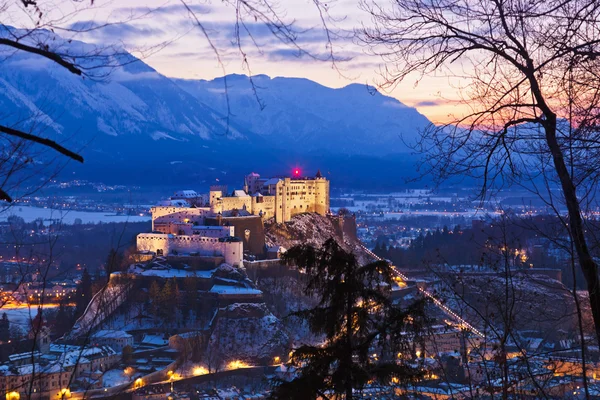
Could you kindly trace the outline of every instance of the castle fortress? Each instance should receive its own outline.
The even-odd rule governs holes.
[[[280,223],[289,221],[294,215],[309,212],[325,215],[329,212],[329,181],[323,177],[319,171],[314,178],[285,177],[281,178],[261,179],[260,175],[253,173],[246,176],[243,190],[234,190],[231,196],[226,196],[226,188],[215,186],[210,189],[210,210],[216,214],[234,210],[245,210],[251,214],[260,216],[266,219],[275,217],[275,222]],[[295,175],[299,175],[299,170],[295,170]]]
[[[234,190],[229,196],[225,186],[212,186],[207,197],[190,190],[176,192],[168,201],[151,208],[152,216],[152,233],[142,233],[137,236],[137,248],[139,252],[150,253],[161,256],[175,256],[183,254],[208,258],[223,258],[226,263],[236,266],[243,265],[244,243],[248,245],[252,229],[262,231],[263,221],[272,218],[278,223],[288,222],[295,215],[303,213],[317,213],[326,216],[329,212],[329,181],[318,172],[314,178],[300,178],[299,170],[295,169],[293,177],[262,179],[256,172],[246,176],[243,190]],[[256,234],[252,234],[255,241],[254,250],[256,254]],[[241,231],[236,233],[236,226]]]

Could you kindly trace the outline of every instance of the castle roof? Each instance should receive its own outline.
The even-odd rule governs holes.
[[[272,178],[268,180],[263,184],[266,186],[271,185],[275,185],[283,179],[280,178]]]
[[[248,197],[248,194],[243,190],[234,190],[233,195],[235,197]]]
[[[192,190],[180,190],[182,191],[177,191],[175,192],[173,197],[175,198],[182,197],[189,198],[198,197],[198,195],[196,191]]]
[[[171,199],[173,200],[168,200],[159,202],[158,206],[164,206],[183,207],[190,207],[190,204],[186,201],[182,199]]]

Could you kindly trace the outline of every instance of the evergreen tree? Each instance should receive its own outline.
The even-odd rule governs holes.
[[[132,361],[134,350],[129,344],[122,349],[122,361],[125,363],[129,363]]]
[[[9,339],[10,341],[10,323],[7,315],[4,311],[0,320],[0,342],[8,342]]]
[[[171,280],[167,280],[164,285],[161,291],[160,296],[159,314],[163,320],[170,323],[174,321],[175,317],[175,308],[176,304],[175,291],[175,284]]]
[[[111,248],[107,256],[107,259],[105,263],[105,269],[108,276],[113,272],[120,270],[124,262],[124,258],[122,253],[120,253],[113,248]]]
[[[158,316],[159,304],[161,300],[161,291],[159,286],[156,280],[154,280],[151,285],[149,289],[149,297],[151,304],[151,309],[154,316]]]
[[[182,302],[182,310],[184,321],[187,320],[188,315],[192,312],[197,314],[197,280],[194,276],[185,278],[183,283],[184,287],[184,298]]]
[[[92,287],[92,279],[86,268],[83,271],[81,283],[77,287],[75,299],[76,305],[76,317],[82,316],[88,304],[91,300],[93,294]]]
[[[70,328],[71,324],[71,317],[64,304],[61,300],[58,311],[55,318],[54,329],[55,334],[60,337],[67,333]]]
[[[292,313],[306,320],[314,333],[324,335],[326,339],[322,346],[304,345],[294,350],[291,357],[291,363],[298,368],[299,376],[290,381],[280,381],[271,395],[272,399],[306,400],[320,397],[329,398],[325,393],[332,392],[335,399],[344,398],[348,400],[353,399],[353,391],[362,389],[369,381],[374,380],[385,385],[395,382],[406,382],[416,377],[417,373],[410,367],[398,362],[394,356],[400,349],[406,350],[400,338],[412,310],[403,311],[393,306],[388,294],[393,280],[393,271],[386,262],[380,261],[361,266],[354,255],[341,248],[334,239],[329,239],[319,249],[307,244],[294,247],[285,253],[284,260],[306,270],[307,284],[304,291],[306,295],[315,296],[319,301],[315,308]],[[379,353],[373,358],[374,350]]]

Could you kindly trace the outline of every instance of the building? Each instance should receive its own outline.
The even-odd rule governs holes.
[[[108,346],[116,352],[121,353],[125,347],[134,345],[134,339],[132,335],[126,332],[117,330],[100,330],[92,335],[92,342],[97,345]]]
[[[329,212],[329,181],[318,172],[313,178],[300,177],[300,171],[296,169],[293,177],[262,179],[256,172],[246,176],[243,189],[235,190],[229,195],[226,186],[212,186],[206,201],[204,196],[190,190],[176,192],[171,199],[151,208],[152,216],[152,232],[139,234],[136,239],[138,252],[160,256],[177,256],[184,255],[204,257],[222,257],[226,263],[235,266],[242,266],[243,262],[245,244],[249,253],[258,254],[264,252],[263,220],[272,218],[278,223],[288,222],[293,216],[303,213],[316,213],[326,216]]]
[[[72,345],[60,345],[52,344],[47,353],[34,352],[24,353],[11,358],[8,365],[0,365],[0,389],[7,393],[7,398],[48,399],[70,397],[70,390],[76,387],[83,391],[102,387],[102,373],[116,366],[119,362],[121,357],[118,353],[108,346],[83,347]],[[24,357],[26,353],[29,357]]]
[[[295,170],[293,177],[261,179],[259,174],[253,173],[246,176],[243,190],[234,190],[231,195],[227,195],[227,188],[222,186],[214,186],[210,188],[209,202],[212,213],[217,214],[233,210],[245,210],[251,214],[258,215],[266,219],[274,218],[277,223],[289,222],[292,217],[298,214],[310,212],[325,215],[329,212],[330,201],[329,188],[329,181],[318,171],[314,178],[300,177],[299,170]]]

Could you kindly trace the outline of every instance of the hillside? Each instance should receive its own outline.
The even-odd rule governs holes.
[[[452,310],[458,311],[475,326],[485,326],[485,320],[497,329],[502,329],[507,312],[510,314],[512,328],[522,331],[534,331],[550,339],[555,340],[577,335],[578,330],[576,305],[571,290],[560,282],[543,275],[515,274],[507,284],[505,277],[499,275],[481,274],[450,277],[437,283],[433,288]],[[584,318],[584,329],[591,335],[593,326],[590,316],[588,301],[580,301]],[[508,283],[508,292],[505,288]],[[558,325],[561,329],[557,330]]]
[[[291,221],[281,224],[277,224],[273,223],[265,225],[265,241],[267,246],[281,246],[287,249],[300,244],[311,244],[315,246],[320,246],[330,238],[334,238],[345,249],[354,253],[362,264],[373,261],[372,257],[366,253],[359,240],[351,235],[343,235],[336,224],[336,220],[329,217],[313,213],[307,213],[294,216]]]
[[[259,362],[268,364],[272,363],[275,357],[283,358],[289,350],[289,339],[284,329],[282,322],[271,313],[264,304],[254,303],[235,303],[219,310],[216,325],[213,330],[208,344],[207,353],[208,360],[227,363],[236,360]]]

